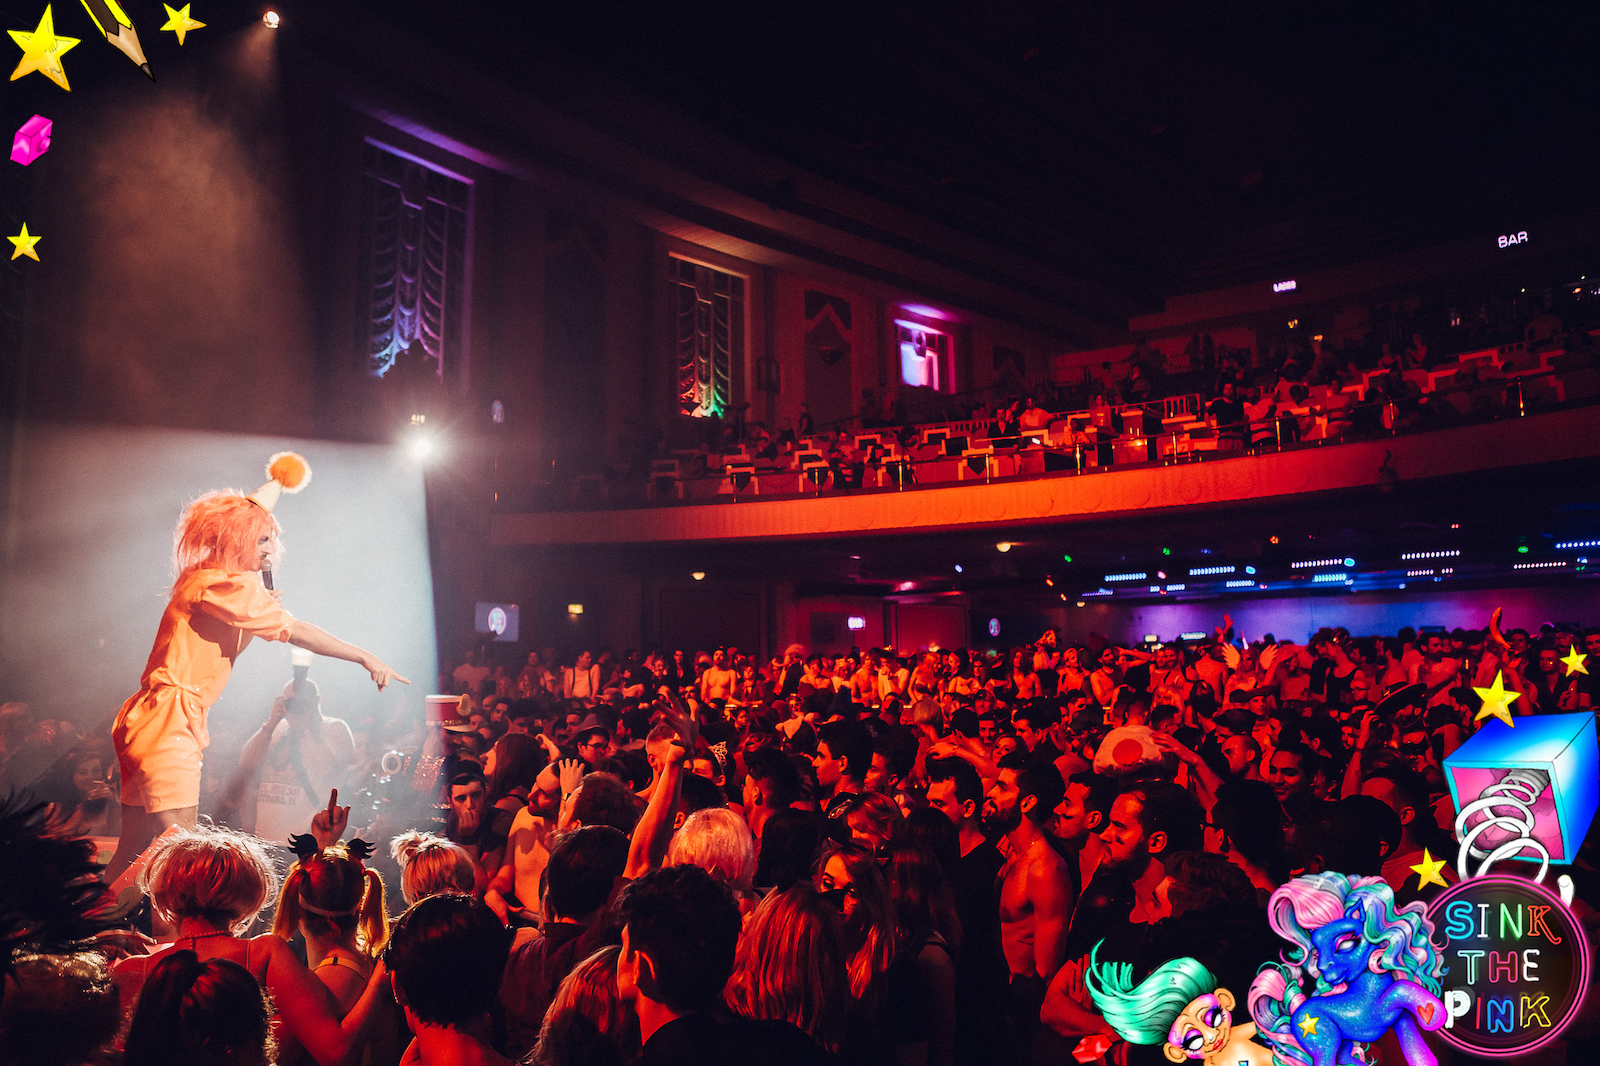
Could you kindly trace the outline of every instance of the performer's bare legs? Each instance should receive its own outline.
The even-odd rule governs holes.
[[[151,813],[140,807],[122,804],[122,827],[117,849],[104,873],[104,879],[108,884],[114,882],[151,842],[169,827],[175,825],[192,828],[197,824],[197,805]]]
[[[271,513],[282,492],[296,492],[311,478],[308,464],[294,453],[279,453],[268,462],[268,482],[248,497],[232,489],[205,494],[186,506],[175,534],[173,563],[176,579],[137,693],[122,705],[111,733],[123,775],[123,821],[118,847],[103,876],[110,882],[122,875],[155,838],[171,826],[196,826],[207,711],[220,695],[238,655],[255,638],[287,642],[317,654],[352,661],[368,671],[380,692],[391,682],[410,683],[370,653],[288,613],[263,575],[277,558],[280,526]]]

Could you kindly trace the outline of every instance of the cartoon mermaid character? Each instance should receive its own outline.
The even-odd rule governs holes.
[[[1255,1042],[1256,1024],[1233,1026],[1231,1013],[1236,1001],[1229,989],[1219,988],[1216,978],[1202,963],[1190,957],[1165,961],[1137,986],[1132,985],[1132,965],[1125,963],[1097,964],[1097,943],[1083,981],[1095,1005],[1112,1029],[1130,1044],[1163,1044],[1163,1055],[1174,1064],[1196,1059],[1206,1066],[1272,1066],[1273,1056],[1268,1048]]]
[[[1430,940],[1433,928],[1420,901],[1396,909],[1391,888],[1379,877],[1355,877],[1327,872],[1297,877],[1275,890],[1268,905],[1271,928],[1291,943],[1282,963],[1264,966],[1250,986],[1247,1002],[1259,1036],[1271,1042],[1277,1066],[1339,1066],[1366,1061],[1365,1047],[1393,1028],[1408,1066],[1436,1066],[1436,1059],[1421,1034],[1441,1028],[1447,1016],[1439,995],[1444,965]],[[1308,974],[1316,983],[1310,997],[1302,991],[1302,979]]]

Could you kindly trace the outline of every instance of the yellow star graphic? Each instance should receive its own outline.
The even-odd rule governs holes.
[[[1319,1020],[1318,1016],[1312,1015],[1305,1018],[1299,1023],[1302,1033],[1306,1036],[1315,1036],[1318,1022]]]
[[[167,22],[160,29],[164,31],[173,31],[177,36],[180,46],[184,43],[186,32],[198,28],[203,28],[206,24],[190,17],[191,4],[186,4],[180,9],[174,9],[171,5],[162,3],[169,17]]]
[[[1519,693],[1506,690],[1503,685],[1503,674],[1498,672],[1490,688],[1481,688],[1474,686],[1473,690],[1482,700],[1482,707],[1475,717],[1475,721],[1481,722],[1489,716],[1497,717],[1514,729],[1514,724],[1509,708],[1510,704],[1519,697]]]
[[[1449,887],[1441,874],[1441,870],[1446,864],[1445,860],[1433,860],[1430,851],[1425,848],[1423,859],[1421,863],[1410,867],[1411,871],[1419,875],[1418,890],[1430,884],[1437,884],[1442,887]]]
[[[7,238],[15,247],[11,260],[25,255],[37,261],[41,261],[34,247],[41,238],[37,235],[30,235],[25,222],[19,235],[11,236]]]
[[[1575,646],[1570,650],[1568,655],[1560,660],[1566,667],[1566,676],[1571,676],[1577,673],[1589,674],[1585,665],[1588,655],[1580,654]]]
[[[61,56],[79,43],[79,39],[55,35],[51,8],[48,4],[40,22],[33,33],[13,30],[8,31],[13,40],[23,49],[23,57],[9,79],[14,81],[33,71],[38,71],[68,91],[70,86],[60,61]]]

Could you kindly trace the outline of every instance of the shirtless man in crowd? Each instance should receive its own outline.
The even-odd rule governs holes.
[[[551,760],[539,774],[529,792],[528,803],[516,813],[509,832],[502,861],[497,871],[487,871],[492,879],[484,901],[499,917],[521,929],[536,929],[541,918],[540,885],[547,862],[563,795],[559,749],[547,741],[546,746],[552,753]]]
[[[700,683],[701,702],[707,704],[717,700],[725,702],[729,699],[738,675],[728,666],[726,649],[719,648],[713,653],[711,666],[702,675]]]
[[[1063,782],[1055,767],[1034,765],[1019,751],[1000,759],[998,777],[987,794],[983,815],[987,828],[1004,834],[1009,855],[1001,872],[999,912],[1002,946],[1010,976],[1010,995],[1006,1009],[1023,1050],[1029,1048],[1040,1023],[1040,1008],[1050,982],[1063,962],[1074,898],[1071,874],[1043,831],[1065,794]]]
[[[876,649],[870,649],[863,654],[859,669],[851,675],[850,681],[851,697],[854,702],[863,706],[872,707],[878,706],[878,685],[879,655]]]

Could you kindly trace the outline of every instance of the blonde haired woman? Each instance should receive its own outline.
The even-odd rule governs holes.
[[[638,1020],[632,1005],[619,997],[616,976],[620,946],[609,946],[601,949],[579,964],[563,979],[545,1016],[535,1049],[527,1061],[534,1066],[625,1066],[639,1056],[641,1048]]]
[[[428,896],[450,893],[473,894],[475,880],[475,865],[470,854],[461,846],[431,833],[411,831],[392,839],[390,853],[402,870],[401,885],[402,894],[408,906]]]
[[[251,938],[243,935],[275,892],[277,879],[263,842],[255,838],[219,828],[178,830],[159,847],[144,874],[144,885],[157,917],[178,927],[176,940],[150,955],[124,958],[113,968],[113,976],[122,992],[124,1004],[134,1004],[145,981],[157,965],[174,951],[193,951],[200,961],[221,960],[241,965],[268,992],[276,1009],[272,1028],[279,1041],[290,1035],[322,1066],[340,1064],[361,1045],[387,985],[382,967],[376,969],[354,1007],[340,1021],[330,992],[310,972],[284,940],[269,933]]]
[[[378,872],[363,866],[372,846],[359,839],[318,850],[312,837],[291,838],[300,857],[289,869],[279,893],[272,928],[274,934],[289,944],[298,932],[305,940],[307,965],[333,995],[341,1018],[355,1006],[365,989],[389,933],[384,884]],[[392,1029],[380,1028],[374,1039],[386,1045],[374,1048],[375,1062],[398,1056]],[[279,1055],[282,1062],[293,1062],[293,1047]]]
[[[831,1052],[839,1051],[849,984],[845,969],[842,927],[837,910],[808,885],[800,883],[782,892],[771,893],[758,905],[740,939],[734,970],[725,989],[726,1004],[736,1013],[748,1018],[789,1021],[807,1033],[812,1039]]]

